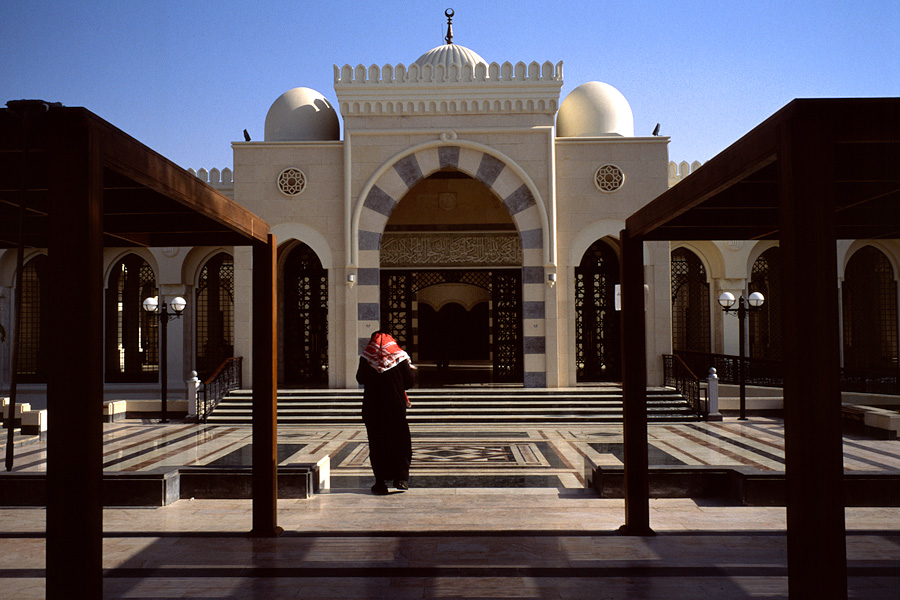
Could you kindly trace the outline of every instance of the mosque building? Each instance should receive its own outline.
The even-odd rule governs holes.
[[[301,86],[284,92],[268,109],[264,139],[233,142],[234,170],[200,169],[196,175],[269,223],[278,244],[278,387],[354,388],[359,352],[374,330],[387,329],[438,384],[440,373],[458,383],[514,384],[538,389],[621,381],[617,286],[619,282],[619,236],[627,218],[700,166],[669,162],[666,136],[635,136],[633,114],[626,98],[608,82],[583,82],[562,100],[563,62],[491,62],[453,41],[449,30],[446,42],[406,64],[334,67],[335,106],[320,92]],[[105,377],[107,398],[152,398],[159,393],[158,323],[140,308],[144,297],[187,298],[184,317],[168,324],[168,384],[173,398],[184,397],[184,381],[195,369],[204,380],[228,357],[243,356],[244,386],[251,384],[251,256],[248,248],[203,246],[199,234],[197,247],[105,249]],[[775,241],[726,241],[718,242],[646,242],[644,254],[648,384],[663,385],[663,355],[677,351],[738,354],[738,320],[726,318],[716,301],[721,292],[762,291],[768,302],[749,319],[748,355],[777,359],[781,346],[779,249]],[[897,278],[900,250],[895,242],[856,241],[838,243],[837,258],[843,301],[843,365],[897,368]],[[34,248],[25,253],[19,357],[20,397],[39,406],[48,366],[41,349],[54,342],[40,302],[46,251]],[[8,387],[15,272],[15,249],[0,251],[0,377]]]

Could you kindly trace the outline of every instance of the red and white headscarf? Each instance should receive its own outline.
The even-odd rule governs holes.
[[[411,361],[409,355],[404,351],[400,347],[393,337],[386,333],[380,332],[373,335],[365,349],[363,350],[362,355],[371,367],[381,373],[390,369],[405,360]]]

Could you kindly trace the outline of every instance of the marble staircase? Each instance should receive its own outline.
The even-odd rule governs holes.
[[[456,388],[413,389],[408,393],[413,406],[407,411],[410,424],[569,423],[617,423],[622,421],[622,390],[617,386],[551,389],[497,388],[475,386]],[[362,390],[309,390],[283,389],[278,391],[278,424],[307,425],[360,424]],[[648,392],[648,413],[650,421],[672,421],[699,420],[683,397],[671,388],[650,388]],[[235,390],[227,395],[208,419],[208,424],[251,424],[251,390]]]

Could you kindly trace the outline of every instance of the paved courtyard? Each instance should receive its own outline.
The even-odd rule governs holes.
[[[307,500],[279,500],[279,523],[286,532],[278,539],[250,539],[251,503],[247,500],[182,500],[162,508],[109,508],[104,511],[104,589],[106,598],[690,598],[719,599],[788,597],[784,508],[731,506],[716,500],[652,499],[651,521],[656,537],[624,537],[615,533],[624,520],[624,501],[599,498],[582,486],[585,456],[601,464],[621,464],[621,426],[555,426],[413,428],[415,455],[409,492],[373,497],[363,427],[280,427],[278,439],[280,464],[304,462],[327,454],[332,457],[332,489]],[[246,464],[251,440],[249,428],[131,421],[105,425],[104,468],[111,471],[142,470],[168,466]],[[744,422],[659,424],[650,425],[650,464],[739,465],[765,470],[783,470],[783,432],[778,419],[752,418]],[[896,599],[900,590],[900,508],[846,508],[850,598]],[[45,510],[38,508],[0,508],[0,598],[43,598]],[[900,471],[900,441],[846,436],[843,444],[847,471]],[[18,444],[15,470],[45,470],[44,443]]]

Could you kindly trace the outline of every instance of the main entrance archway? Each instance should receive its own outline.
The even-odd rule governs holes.
[[[547,387],[547,341],[544,327],[546,266],[552,266],[549,249],[553,242],[547,213],[537,187],[522,168],[501,152],[479,143],[459,139],[453,134],[441,134],[441,141],[427,142],[399,153],[379,167],[362,189],[357,201],[348,246],[351,264],[357,266],[357,330],[360,349],[366,344],[372,331],[382,326],[382,304],[390,301],[382,294],[381,270],[494,270],[517,269],[519,273],[520,315],[522,367],[521,382],[527,387]],[[404,247],[418,259],[404,263],[394,261],[409,254],[395,251]],[[398,214],[408,210],[412,211],[401,220]],[[416,189],[426,183],[426,189]]]
[[[522,289],[522,253],[520,240],[509,212],[492,191],[480,181],[449,167],[432,174],[412,187],[391,215],[381,241],[380,316],[381,328],[390,331],[420,366],[420,385],[436,385],[486,383],[523,383]]]

